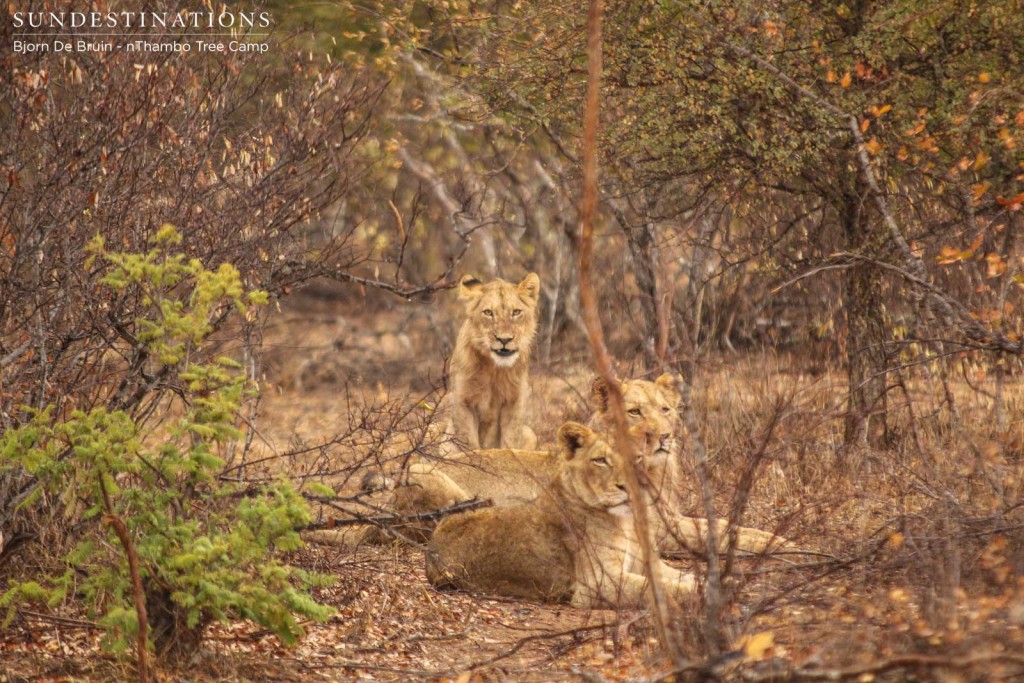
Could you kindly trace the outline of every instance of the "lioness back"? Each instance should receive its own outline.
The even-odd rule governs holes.
[[[413,463],[382,506],[397,515],[410,517],[449,508],[457,504],[475,500],[486,500],[497,506],[517,505],[533,500],[545,489],[554,473],[557,458],[549,451],[525,451],[509,449],[486,449],[478,451],[454,454],[435,460],[424,460]],[[437,524],[429,518],[391,526],[404,539],[425,543]],[[376,527],[369,527],[359,537],[338,534],[339,545],[386,544],[396,539],[389,531]],[[326,534],[320,534],[318,541],[333,544]]]
[[[450,361],[451,392],[439,408],[446,418],[446,434],[467,449],[494,448],[536,448],[536,436],[527,423],[526,415],[530,393],[528,370],[530,351],[537,330],[537,307],[540,290],[539,277],[531,272],[517,285],[498,279],[486,284],[467,276],[460,284],[459,295],[465,306],[466,319],[461,327]]]
[[[427,551],[425,567],[428,580],[435,588],[473,590],[490,594],[544,602],[568,602],[572,597],[574,583],[572,554],[564,539],[564,532],[558,519],[537,515],[533,505],[522,505],[509,508],[486,509],[449,517],[438,526]]]
[[[495,505],[504,506],[528,502],[536,498],[549,484],[556,470],[557,456],[549,451],[531,451],[511,449],[485,449],[476,451],[452,455],[436,460],[418,462],[411,466],[404,486],[396,489],[396,494],[407,488],[427,489],[445,487],[446,493],[435,502],[443,503],[442,507],[474,498],[491,500]]]

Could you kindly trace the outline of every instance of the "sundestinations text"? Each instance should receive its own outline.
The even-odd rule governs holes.
[[[38,29],[121,28],[130,29],[134,28],[209,29],[234,29],[269,28],[272,22],[269,12],[215,12],[197,11],[161,12],[154,11],[144,12],[79,12],[29,12],[19,11],[12,14],[13,28],[18,29],[30,28]]]

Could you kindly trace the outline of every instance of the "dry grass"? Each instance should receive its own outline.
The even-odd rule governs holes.
[[[920,370],[890,394],[892,442],[884,449],[842,449],[843,372],[816,364],[814,374],[800,371],[806,364],[800,357],[756,355],[708,366],[695,384],[694,401],[712,466],[717,511],[729,515],[745,470],[756,468],[741,523],[779,533],[810,553],[738,559],[727,579],[727,628],[737,648],[749,634],[771,632],[774,642],[759,661],[742,657],[718,664],[717,674],[728,680],[739,666],[750,676],[763,676],[769,665],[795,681],[808,671],[844,669],[851,681],[867,674],[895,680],[962,674],[942,680],[983,680],[1020,675],[1023,664],[1004,655],[1023,646],[1024,514],[1017,507],[1024,484],[1024,385],[1014,377],[1005,387],[1005,416],[995,416],[993,397],[996,380],[976,374],[951,380],[960,421],[951,418],[937,379]],[[315,547],[296,554],[298,564],[336,575],[338,583],[319,597],[339,610],[330,624],[309,626],[309,636],[296,650],[281,649],[270,636],[246,624],[217,626],[189,672],[166,672],[166,680],[561,680],[640,680],[666,668],[647,617],[638,613],[593,612],[433,591],[423,578],[421,552],[410,548],[365,548],[349,551]],[[426,312],[374,314],[372,325],[347,325],[318,311],[291,314],[268,333],[271,359],[248,476],[286,474],[352,492],[367,468],[395,468],[421,445],[443,369],[443,348]],[[0,680],[121,680],[124,666],[95,655],[95,631],[77,623],[27,616],[0,639]],[[549,440],[562,419],[585,419],[591,374],[584,363],[565,363],[537,372],[538,432]],[[701,606],[695,602],[681,617],[695,637],[685,648],[698,662]],[[411,355],[404,340],[375,345],[401,326],[411,345],[433,351]],[[684,562],[700,574],[703,564],[691,557]]]

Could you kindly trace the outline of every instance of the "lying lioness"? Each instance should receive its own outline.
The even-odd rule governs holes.
[[[558,433],[557,467],[550,482],[535,500],[517,505],[485,509],[447,517],[435,530],[426,551],[426,571],[429,582],[437,588],[458,588],[517,598],[554,602],[568,602],[577,607],[637,608],[644,605],[647,582],[644,576],[623,478],[624,460],[598,435],[585,426],[570,422],[562,426]],[[695,589],[694,577],[658,561],[656,576],[671,597],[679,598]]]
[[[654,381],[628,380],[621,382],[620,389],[623,395],[629,429],[635,441],[645,439],[651,443],[643,454],[643,467],[652,531],[659,549],[664,553],[687,551],[703,552],[706,548],[708,526],[706,518],[686,516],[681,494],[685,487],[681,466],[679,448],[683,431],[679,414],[681,399],[674,376],[666,372]],[[750,552],[762,552],[770,547],[793,547],[784,538],[753,528],[737,527],[737,549]],[[592,396],[595,412],[591,427],[607,433],[612,429],[609,400],[609,389],[603,380],[599,379],[593,383]],[[724,552],[728,542],[728,520],[717,519],[716,535],[719,552]]]
[[[555,452],[506,449],[491,449],[456,454],[437,460],[424,460],[412,464],[383,507],[399,515],[412,515],[439,510],[474,499],[491,500],[496,507],[516,505],[535,499],[550,484],[560,462]],[[683,484],[678,458],[678,443],[681,429],[678,417],[679,396],[673,376],[666,374],[654,381],[630,380],[622,383],[630,435],[640,456],[652,531],[659,549],[666,554],[685,550],[702,552],[706,546],[707,519],[685,516],[679,492]],[[346,546],[362,543],[378,544],[390,541],[394,536],[376,526],[309,532],[302,534],[307,541]],[[785,540],[758,529],[739,527],[737,531],[737,548],[750,552],[762,552],[768,548],[789,546]],[[607,387],[599,381],[594,383],[595,428],[603,428],[608,420]],[[405,538],[421,542],[429,538],[434,524],[428,520],[400,525],[395,530]],[[719,550],[723,550],[728,540],[726,520],[718,520],[716,527]]]

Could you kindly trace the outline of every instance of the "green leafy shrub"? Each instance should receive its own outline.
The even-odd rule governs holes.
[[[220,318],[232,312],[244,315],[267,300],[264,292],[246,290],[236,269],[227,263],[212,272],[199,261],[171,251],[182,239],[175,229],[166,225],[154,236],[152,249],[144,254],[109,252],[99,236],[90,244],[91,260],[110,270],[101,283],[142,299],[147,319],[136,321],[138,344],[145,347],[149,377],[161,377],[165,387],[173,377],[183,400],[182,414],[156,432],[144,432],[139,421],[123,411],[100,408],[59,417],[50,408],[39,412],[23,426],[0,436],[0,466],[23,468],[38,479],[34,501],[47,492],[84,502],[82,537],[64,560],[65,571],[54,577],[12,584],[0,599],[9,620],[17,604],[25,599],[56,604],[70,596],[82,597],[106,630],[105,647],[122,652],[149,631],[146,648],[169,657],[192,652],[210,620],[248,618],[275,632],[285,643],[294,643],[302,633],[299,616],[323,621],[331,610],[314,602],[307,589],[326,579],[281,562],[272,551],[295,549],[302,543],[295,529],[310,521],[308,506],[290,482],[282,480],[259,488],[219,480],[224,463],[217,453],[240,434],[233,424],[248,389],[240,365],[226,356],[199,363],[202,347]],[[140,631],[140,614],[147,614],[147,626]]]

